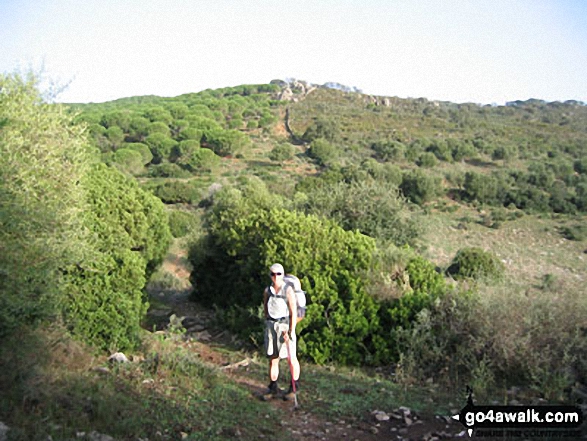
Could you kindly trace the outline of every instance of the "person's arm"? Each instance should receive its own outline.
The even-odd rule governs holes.
[[[267,306],[268,300],[268,295],[267,288],[266,288],[263,293],[263,297],[264,315],[265,319],[268,319],[268,310]]]
[[[295,334],[295,329],[297,321],[297,303],[295,293],[291,285],[289,285],[286,294],[289,307],[290,316],[289,325],[289,335],[294,336]]]

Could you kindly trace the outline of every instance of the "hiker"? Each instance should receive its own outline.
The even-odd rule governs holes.
[[[278,386],[279,368],[279,362],[281,358],[288,358],[288,345],[289,347],[289,356],[293,373],[293,381],[295,381],[295,390],[297,391],[299,387],[300,366],[296,353],[296,337],[295,332],[297,320],[297,304],[294,289],[291,284],[285,283],[284,278],[285,273],[282,264],[276,263],[270,267],[271,284],[264,290],[263,297],[265,324],[264,344],[265,352],[269,359],[269,372],[270,382],[267,392],[263,395],[263,399],[267,400],[278,396],[281,392]],[[284,398],[288,400],[293,400],[295,395],[293,386],[290,382],[290,387]]]

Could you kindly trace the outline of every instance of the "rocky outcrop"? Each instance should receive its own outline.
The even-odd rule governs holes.
[[[278,100],[295,102],[299,101],[307,96],[308,94],[317,89],[317,86],[309,84],[303,81],[292,80],[284,86],[281,91],[278,97]]]

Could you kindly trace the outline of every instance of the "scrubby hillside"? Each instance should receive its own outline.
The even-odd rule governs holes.
[[[171,293],[177,308],[186,301],[215,311],[216,323],[249,357],[260,345],[260,304],[269,264],[278,261],[300,278],[309,298],[307,316],[299,327],[300,352],[313,378],[312,412],[328,407],[315,397],[325,396],[355,406],[362,395],[387,407],[402,404],[376,392],[380,380],[396,394],[425,390],[434,400],[460,401],[468,384],[480,399],[523,398],[531,402],[570,402],[587,384],[587,222],[587,106],[577,102],[516,101],[500,107],[371,96],[341,85],[318,86],[295,80],[211,90],[174,97],[132,97],[102,104],[44,105],[33,84],[6,77],[14,92],[1,95],[2,175],[22,178],[2,181],[2,223],[10,228],[0,271],[11,276],[0,287],[1,338],[13,345],[19,328],[48,320],[62,323],[39,337],[55,344],[64,331],[102,351],[132,350],[140,362],[115,372],[103,385],[94,377],[88,384],[112,397],[118,384],[159,415],[156,426],[143,430],[141,406],[129,406],[133,427],[115,426],[119,436],[154,435],[169,421],[168,436],[236,436],[236,430],[252,439],[272,429],[241,430],[255,421],[254,415],[246,414],[225,434],[225,416],[234,410],[225,397],[232,393],[243,406],[251,398],[241,384],[219,385],[227,378],[194,359],[206,349],[190,343],[178,322],[144,320],[146,310],[156,311],[162,297]],[[42,375],[31,374],[21,353],[3,358],[23,368],[23,377],[3,376],[2,384],[16,384],[0,409],[12,422],[30,424],[25,412],[11,413],[10,407],[20,400],[50,420],[64,421],[70,434],[73,426],[66,416],[69,403],[79,407],[80,397],[64,398],[66,387],[52,391],[64,401],[51,408],[48,396],[28,397],[29,378],[50,381]],[[378,377],[331,393],[329,383],[342,381],[324,374],[322,365],[365,369]],[[50,122],[63,141],[53,145],[35,122],[43,115],[56,115]],[[174,421],[169,405],[186,418],[219,418],[208,425]],[[112,416],[93,401],[85,418],[100,413],[99,427]],[[34,176],[38,161],[51,163],[56,174]],[[164,338],[142,333],[140,327],[168,329]],[[67,158],[72,175],[54,164],[54,154]],[[363,406],[360,415],[347,410],[339,418],[373,418]],[[26,274],[15,273],[14,262],[32,262]],[[254,364],[252,375],[264,382],[260,367]],[[59,191],[69,195],[68,204],[59,204]],[[40,223],[28,223],[28,213],[37,213]],[[146,395],[134,384],[153,384]],[[17,105],[22,95],[32,97],[25,107]],[[195,412],[186,404],[195,399],[200,407]],[[18,285],[35,282],[20,295]],[[171,233],[176,239],[166,258]],[[51,306],[35,307],[37,298]],[[188,289],[191,298],[175,294]],[[189,334],[196,341],[206,334]],[[338,416],[324,412],[330,421]]]

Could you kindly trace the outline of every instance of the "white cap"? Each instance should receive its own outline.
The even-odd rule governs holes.
[[[270,272],[276,273],[280,273],[283,275],[285,274],[284,269],[282,265],[278,263],[274,263],[270,268]]]

